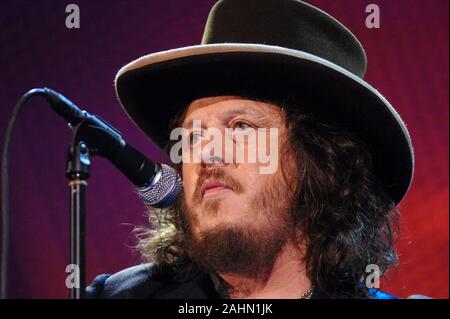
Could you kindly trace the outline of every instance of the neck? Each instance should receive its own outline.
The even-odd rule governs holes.
[[[267,299],[295,299],[299,298],[306,292],[311,289],[311,283],[306,273],[304,265],[301,258],[300,249],[289,242],[285,244],[275,261],[273,266],[270,272],[259,277],[248,277],[236,274],[224,273],[219,273],[220,277],[229,285],[229,297],[233,299],[242,298]]]

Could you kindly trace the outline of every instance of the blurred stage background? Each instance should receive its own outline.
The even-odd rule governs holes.
[[[343,0],[339,1],[311,0],[312,4],[330,13],[346,25],[362,42],[368,56],[368,69],[365,79],[387,97],[406,122],[411,133],[416,155],[415,176],[412,187],[400,207],[403,214],[403,227],[399,244],[400,266],[382,282],[382,289],[402,297],[415,293],[438,298],[448,298],[448,71],[448,0],[411,0],[393,1]],[[27,90],[36,87],[48,86],[64,94],[81,107],[101,116],[123,132],[126,140],[157,161],[161,155],[154,145],[134,127],[122,111],[115,97],[113,82],[116,71],[131,60],[149,53],[199,43],[208,12],[215,1],[172,0],[68,1],[45,0],[37,1],[0,1],[0,135],[2,139],[14,104]],[[65,281],[69,250],[68,232],[69,222],[67,181],[64,176],[66,150],[72,133],[40,98],[35,98],[25,107],[12,140],[10,167],[11,189],[12,241],[10,264],[10,298],[67,298]],[[111,273],[140,262],[138,255],[130,248],[135,242],[131,232],[135,225],[145,225],[144,207],[136,197],[129,182],[105,159],[94,158],[88,190],[87,245],[87,283],[100,273]],[[365,28],[365,7],[372,2],[378,4],[381,10],[381,29]],[[65,7],[72,2],[78,4],[81,12],[81,29],[65,28]]]

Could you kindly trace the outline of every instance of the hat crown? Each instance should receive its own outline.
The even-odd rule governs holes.
[[[277,46],[293,49],[309,53],[327,60],[344,68],[361,78],[363,77],[366,69],[367,61],[363,47],[354,35],[338,21],[323,11],[304,2],[296,0],[220,0],[214,5],[209,14],[202,40],[202,44],[226,43],[240,43],[259,44]]]

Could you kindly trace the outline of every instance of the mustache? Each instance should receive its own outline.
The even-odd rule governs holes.
[[[220,168],[216,167],[214,168],[210,168],[202,170],[197,181],[192,201],[195,203],[201,203],[202,199],[202,186],[206,179],[211,178],[221,183],[226,187],[232,189],[235,193],[239,194],[243,192],[243,188],[241,183],[231,176],[226,174],[224,170]]]

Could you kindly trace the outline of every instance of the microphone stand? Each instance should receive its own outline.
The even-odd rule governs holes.
[[[87,181],[90,175],[90,158],[97,155],[106,156],[115,152],[117,148],[117,136],[112,136],[110,132],[106,131],[104,126],[106,122],[93,122],[88,119],[83,119],[73,127],[73,133],[71,145],[69,147],[67,155],[66,176],[69,180],[70,202],[70,269],[72,270],[71,281],[65,283],[70,290],[70,299],[83,299],[85,296],[86,261],[85,260],[85,232],[86,210],[86,192],[88,184]],[[108,125],[112,129],[120,138],[120,133]]]
[[[70,267],[72,271],[72,280],[68,283],[66,280],[66,284],[70,290],[70,299],[83,299],[85,294],[85,277],[86,273],[85,256],[85,231],[86,209],[86,200],[87,180],[90,175],[90,150],[87,144],[86,138],[86,132],[89,132],[88,126],[85,121],[82,121],[73,128],[73,135],[72,142],[68,150],[67,157],[66,176],[69,180],[70,202]]]

